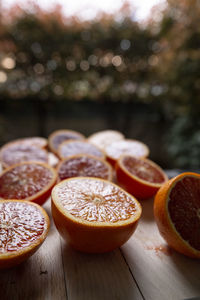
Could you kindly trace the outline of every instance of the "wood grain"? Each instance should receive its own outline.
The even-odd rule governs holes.
[[[81,300],[121,299],[132,300],[143,299],[126,263],[119,249],[109,253],[103,254],[86,254],[75,251],[68,246],[63,241],[62,247],[64,264],[64,268],[66,276],[66,282],[67,286],[68,298],[70,300],[76,299]]]
[[[138,284],[145,299],[152,300],[158,299],[167,300],[175,300],[200,296],[200,261],[196,259],[192,259],[184,256],[170,249],[162,238],[159,233],[153,217],[153,199],[142,202],[143,210],[143,217],[135,233],[132,237],[122,248],[125,257],[131,269],[134,276],[137,280]]]
[[[200,260],[191,259],[177,253],[169,248],[161,237],[156,226],[153,215],[153,198],[142,202],[143,210],[143,215],[136,231],[130,240],[121,248],[109,253],[96,255],[94,254],[86,254],[78,252],[69,247],[62,239],[61,239],[51,219],[51,228],[48,236],[46,240],[37,252],[27,261],[15,268],[0,271],[0,300],[27,300],[31,299],[38,300],[48,299],[57,300],[131,300],[180,300],[200,296]],[[51,217],[50,200],[43,206]]]
[[[57,300],[66,299],[66,293],[64,276],[62,262],[60,238],[52,221],[51,222],[51,227],[47,238],[37,252],[29,259],[20,265],[14,268],[0,271],[0,299],[4,300],[39,299],[37,300],[55,299]],[[50,216],[50,204],[49,201],[44,207]]]

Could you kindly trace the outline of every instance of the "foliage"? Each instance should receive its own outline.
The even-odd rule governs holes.
[[[199,119],[200,109],[200,11],[200,2],[196,0],[168,0],[166,6],[159,6],[154,9],[146,27],[132,18],[129,6],[125,5],[118,15],[101,15],[96,20],[89,22],[83,22],[74,17],[66,19],[62,14],[60,7],[56,7],[54,13],[48,13],[35,6],[33,12],[25,12],[15,6],[4,18],[0,28],[0,100],[7,98],[14,99],[25,99],[29,97],[41,100],[80,100],[103,101],[143,102],[156,105],[162,116],[170,124],[168,136],[163,133],[166,138],[166,145],[176,167],[200,168],[200,149],[199,145],[200,127]]]
[[[1,53],[1,60],[6,68],[6,58],[8,63],[7,69],[5,69],[7,79],[1,86],[1,93],[13,98],[20,98],[34,95],[42,99],[55,99],[80,100],[84,99],[99,100],[107,99],[117,101],[140,100],[144,99],[149,92],[151,79],[152,67],[148,62],[151,57],[153,52],[152,47],[148,46],[152,43],[152,37],[148,29],[142,29],[137,22],[131,19],[128,8],[123,10],[124,17],[118,22],[114,16],[104,15],[92,22],[82,22],[76,19],[66,19],[62,16],[61,12],[58,8],[54,14],[44,13],[39,7],[35,7],[36,13],[24,13],[17,17],[9,24],[5,24],[5,30],[1,38],[4,43],[9,41],[11,48]],[[9,69],[9,63],[8,58],[10,58],[14,67]]]

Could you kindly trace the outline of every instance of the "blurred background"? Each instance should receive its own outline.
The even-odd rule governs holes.
[[[48,136],[53,130],[66,128],[79,131],[87,136],[97,131],[107,129],[115,129],[124,133],[126,137],[141,140],[149,146],[151,151],[150,158],[165,168],[179,168],[196,169],[200,168],[200,20],[200,0],[154,1],[123,1],[101,0],[99,4],[93,1],[38,1],[28,1],[0,0],[0,146],[13,139],[29,136]]]

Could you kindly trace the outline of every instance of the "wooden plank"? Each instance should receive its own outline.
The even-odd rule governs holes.
[[[56,230],[52,220],[51,221],[51,228],[48,236],[45,241],[36,253],[26,261],[20,265],[14,268],[0,271],[0,299],[5,300],[31,299],[38,300],[52,299],[61,300],[66,299],[66,293],[63,269],[62,262],[60,238]],[[49,202],[43,206],[50,216],[50,204]]]
[[[142,204],[143,208],[143,216],[134,235],[132,237],[122,248],[125,257],[131,269],[134,276],[137,280],[139,286],[145,298],[149,300],[154,300],[158,299],[167,300],[174,300],[194,297],[196,296],[200,296],[200,261],[186,257],[169,248],[159,233],[153,217],[153,199],[144,201]]]
[[[69,300],[109,300],[113,299],[124,300],[139,300],[143,299],[124,259],[119,249],[109,253],[103,254],[87,254],[81,253],[72,249],[64,242],[62,242],[62,249],[65,273],[66,282],[68,297]]]

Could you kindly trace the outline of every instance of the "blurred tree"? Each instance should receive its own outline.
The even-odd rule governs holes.
[[[169,130],[169,134],[167,142],[169,151],[174,160],[174,164],[179,167],[185,167],[200,168],[200,123],[199,119],[200,111],[200,17],[200,2],[197,0],[186,1],[188,0],[180,0],[176,1],[168,0],[167,5],[163,11],[158,7],[155,11],[154,19],[150,23],[152,28],[156,33],[160,49],[158,57],[157,72],[159,75],[160,85],[165,86],[165,92],[160,100],[163,102],[162,106],[166,116],[173,124]]]
[[[63,99],[78,100],[87,99],[104,101],[106,99],[117,101],[142,100],[146,101],[150,88],[151,74],[151,66],[148,62],[152,52],[150,45],[152,38],[149,30],[143,28],[131,18],[128,6],[123,7],[123,16],[119,22],[113,15],[102,15],[97,20],[90,22],[82,22],[75,18],[65,19],[62,15],[59,5],[53,13],[43,12],[39,7],[34,6],[34,14],[21,11],[16,14],[17,8],[10,11],[12,22],[5,24],[5,30],[0,39],[14,45],[15,50],[1,52],[1,64],[7,79],[1,85],[0,89],[1,93],[12,98],[21,98],[35,96],[41,99]]]

